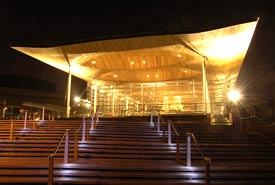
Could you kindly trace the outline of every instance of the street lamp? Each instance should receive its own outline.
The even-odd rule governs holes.
[[[228,95],[227,95],[229,100],[234,103],[237,103],[241,98],[242,97],[240,91],[236,89],[232,89],[228,91]]]
[[[228,91],[228,95],[227,95],[230,102],[232,102],[231,109],[231,122],[234,124],[238,122],[238,118],[239,116],[237,104],[238,102],[242,97],[242,96],[239,90],[235,89],[232,89]]]

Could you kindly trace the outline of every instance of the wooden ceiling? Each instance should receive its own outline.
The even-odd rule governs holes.
[[[110,81],[117,83],[146,82],[167,81],[176,80],[201,79],[202,75],[202,62],[206,62],[207,79],[216,79],[217,75],[224,74],[231,76],[237,76],[255,29],[257,22],[256,21],[223,28],[200,33],[151,36],[106,40],[81,43],[51,47],[11,47],[28,55],[63,71],[68,72],[70,63],[73,76],[74,75],[89,82],[95,79]]]

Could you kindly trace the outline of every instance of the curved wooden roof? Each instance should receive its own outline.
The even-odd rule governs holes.
[[[51,47],[12,47],[12,48],[68,73],[70,63],[72,74],[87,81],[95,79],[111,81],[116,83],[139,82],[150,82],[159,81],[192,79],[201,78],[202,74],[202,63],[206,58],[207,79],[218,79],[225,75],[235,78],[239,71],[255,29],[257,21],[246,23],[223,28],[199,33],[152,36],[147,36],[132,38],[117,39],[97,41],[66,45]]]

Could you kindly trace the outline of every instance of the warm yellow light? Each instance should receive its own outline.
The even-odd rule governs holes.
[[[80,97],[76,96],[75,98],[74,96],[74,102],[78,103],[79,101],[80,103]]]
[[[151,76],[148,74],[145,76],[148,78]]]
[[[180,54],[178,54],[177,57],[181,58],[183,56]]]
[[[158,74],[155,75],[157,79],[159,76]]]
[[[96,65],[96,61],[92,61],[93,66],[95,63]]]
[[[229,89],[228,95],[228,99],[233,102],[238,102],[240,100],[241,96],[240,92],[238,91],[240,90],[232,89],[230,91]]]
[[[118,78],[116,77],[119,75],[115,74],[113,76],[114,78]]]
[[[241,32],[231,35],[226,35],[228,36],[214,38],[210,43],[209,41],[209,47],[207,51],[206,52],[206,56],[211,58],[212,57],[214,58],[223,60],[228,59],[235,58],[246,53],[247,49],[252,37],[254,30],[254,26],[253,29],[249,28]]]
[[[144,65],[145,63],[146,65],[146,61],[145,60],[142,61]]]
[[[131,61],[130,64],[132,65],[136,62],[133,61]]]
[[[189,71],[186,70],[183,72],[187,73]]]
[[[89,103],[87,103],[85,104],[86,108],[90,108],[91,106],[91,104]]]

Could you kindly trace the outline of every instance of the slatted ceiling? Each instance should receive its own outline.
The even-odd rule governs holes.
[[[99,79],[114,81],[121,84],[123,81],[132,82],[164,81],[188,78],[187,79],[193,78],[197,79],[201,78],[201,65],[203,58],[199,55],[191,50],[190,47],[194,48],[204,55],[208,54],[212,43],[215,39],[219,39],[241,33],[246,30],[253,32],[257,22],[252,22],[224,28],[200,33],[139,37],[135,38],[117,39],[90,42],[46,48],[35,48],[13,47],[18,50],[64,71],[68,71],[68,65],[64,54],[69,57],[70,62],[75,63],[79,68],[72,73],[74,75],[88,81],[92,80],[93,77],[98,75]],[[206,55],[209,60],[206,66],[207,74],[207,79],[215,79],[214,76],[221,70],[227,73],[238,73],[243,59],[245,55],[246,50],[237,57],[235,56],[226,60]],[[113,78],[114,73],[118,73],[118,78]],[[148,79],[145,73],[151,72]],[[130,64],[131,60],[135,62],[133,65]],[[96,61],[96,64],[92,64],[92,61]],[[182,57],[177,57],[179,53]],[[145,60],[146,64],[141,63]],[[183,72],[187,69],[188,73]],[[159,77],[155,78],[156,73]]]

